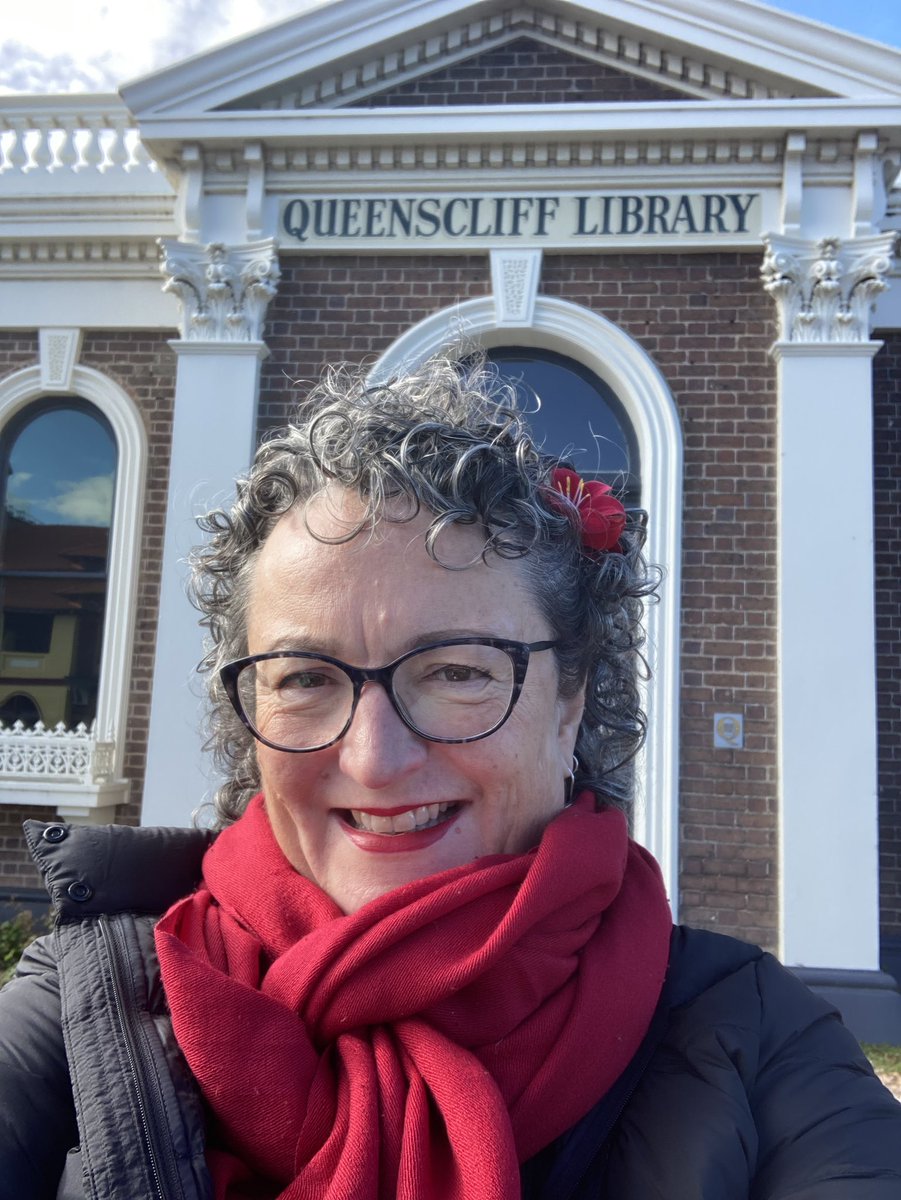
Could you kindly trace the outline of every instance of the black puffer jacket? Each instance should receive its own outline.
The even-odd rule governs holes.
[[[580,1123],[523,1168],[523,1195],[529,1200],[895,1200],[901,1197],[901,1107],[881,1085],[835,1013],[760,950],[715,934],[676,929],[667,984],[648,1036],[625,1075]],[[0,994],[0,1200],[208,1200],[211,1191],[203,1157],[203,1118],[197,1092],[172,1036],[153,947],[152,917],[195,886],[208,836],[181,830],[47,826],[29,821],[26,832],[58,912],[58,928],[26,953],[16,979]]]

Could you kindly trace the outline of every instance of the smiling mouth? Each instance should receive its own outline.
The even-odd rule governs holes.
[[[357,810],[345,810],[344,818],[351,827],[373,833],[395,835],[420,831],[432,828],[444,822],[457,812],[460,806],[455,802],[424,805],[395,815],[387,815]]]

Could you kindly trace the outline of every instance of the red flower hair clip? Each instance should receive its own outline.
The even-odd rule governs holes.
[[[624,531],[626,522],[626,513],[622,504],[613,493],[610,486],[598,481],[585,481],[573,470],[560,467],[554,470],[551,477],[552,488],[574,506],[578,512],[581,524],[583,545],[588,549],[600,552],[618,550],[620,538]]]

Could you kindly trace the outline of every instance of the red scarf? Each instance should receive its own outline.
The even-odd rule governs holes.
[[[512,1200],[520,1195],[519,1166],[587,1113],[626,1067],[647,1030],[666,972],[671,921],[659,871],[651,856],[628,839],[625,818],[617,810],[593,811],[587,797],[549,823],[537,848],[525,854],[490,857],[399,887],[346,916],[318,886],[295,871],[277,846],[260,796],[237,823],[223,832],[206,855],[202,890],[175,905],[157,925],[157,948],[177,1038],[210,1109],[208,1159],[218,1200]]]

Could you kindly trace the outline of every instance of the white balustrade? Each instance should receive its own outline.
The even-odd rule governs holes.
[[[29,96],[0,97],[0,176],[26,176],[30,185],[44,191],[51,185],[64,184],[65,177],[85,173],[107,177],[158,174],[157,165],[143,149],[131,115],[116,96],[35,97]]]
[[[0,780],[23,782],[35,781],[68,783],[101,784],[111,779],[113,771],[114,743],[97,741],[95,724],[88,728],[82,722],[70,731],[62,722],[49,730],[39,721],[32,727],[25,727],[20,720],[9,727],[0,722]]]

